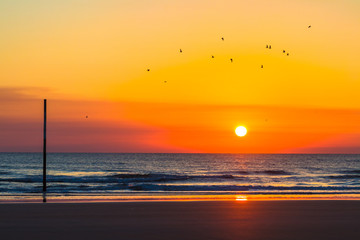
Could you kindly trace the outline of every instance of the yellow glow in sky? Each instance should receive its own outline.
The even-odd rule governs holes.
[[[1,1],[0,6],[1,53],[0,60],[2,67],[0,77],[2,86],[27,87],[45,87],[71,98],[102,99],[139,101],[209,103],[279,104],[333,107],[358,107],[357,94],[360,87],[359,79],[360,33],[359,4],[355,1],[249,1],[226,0],[222,1],[16,1]],[[272,44],[272,50],[266,51],[265,44]],[[290,52],[289,58],[283,55],[282,50]],[[242,94],[238,94],[240,89],[247,89]],[[168,82],[167,86],[162,86],[164,81]],[[229,58],[235,59],[232,65]],[[145,72],[148,67],[152,72]],[[179,54],[180,47],[184,53]],[[312,25],[311,30],[306,27]]]
[[[97,0],[88,1],[76,0],[50,1],[36,0],[0,1],[0,92],[3,127],[21,120],[30,121],[28,115],[37,111],[32,101],[46,98],[55,101],[56,111],[64,113],[56,120],[70,123],[77,122],[72,117],[87,114],[94,125],[121,127],[121,134],[127,129],[135,129],[128,133],[134,144],[148,144],[144,151],[203,151],[212,150],[237,152],[280,151],[335,145],[345,138],[347,145],[341,148],[357,149],[359,130],[355,123],[359,122],[360,62],[360,2],[353,0],[335,1],[289,0],[186,0],[182,1],[150,0],[133,1]],[[251,124],[252,134],[243,139],[242,144],[227,135],[238,121]],[[189,140],[184,132],[188,131],[195,140],[208,130],[213,128],[219,138],[224,137],[224,145],[209,139],[203,143]],[[102,138],[117,151],[117,146],[123,146],[125,140],[112,135],[110,129]],[[279,144],[267,145],[266,138],[272,138],[267,134],[269,124],[276,127]],[[23,101],[32,106],[22,111],[14,112],[14,101],[19,102]],[[306,135],[297,136],[300,125],[307,131]],[[208,129],[201,129],[198,119],[202,119]],[[79,139],[94,137],[84,131]],[[161,144],[154,147],[150,138],[154,138]],[[325,131],[321,127],[326,125],[336,126]],[[147,138],[140,137],[140,131],[145,131]],[[283,139],[292,136],[298,138],[287,141]],[[199,112],[203,114],[196,119],[192,118]],[[102,104],[112,107],[105,110]],[[133,103],[137,106],[129,110]],[[70,107],[70,101],[75,107]]]

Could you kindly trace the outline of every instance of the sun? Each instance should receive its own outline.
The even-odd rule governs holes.
[[[240,126],[236,128],[235,131],[236,135],[240,137],[242,137],[246,135],[247,134],[247,130],[244,126]]]

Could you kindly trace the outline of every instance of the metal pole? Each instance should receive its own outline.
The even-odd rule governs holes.
[[[43,202],[46,202],[46,124],[47,120],[46,117],[47,103],[45,98],[44,100],[44,125],[43,134],[44,132],[43,141]]]

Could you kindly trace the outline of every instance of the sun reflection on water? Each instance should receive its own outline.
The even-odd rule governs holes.
[[[237,197],[236,195],[236,201],[247,201],[247,199],[248,201],[247,196],[242,195],[238,195]]]

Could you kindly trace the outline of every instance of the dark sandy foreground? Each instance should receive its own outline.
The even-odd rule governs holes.
[[[253,201],[235,202],[219,201],[215,202],[131,202],[109,203],[73,203],[21,204],[0,204],[0,239],[107,239],[237,239],[284,239],[288,240],[295,239],[307,240],[312,239],[360,239],[360,201]]]

